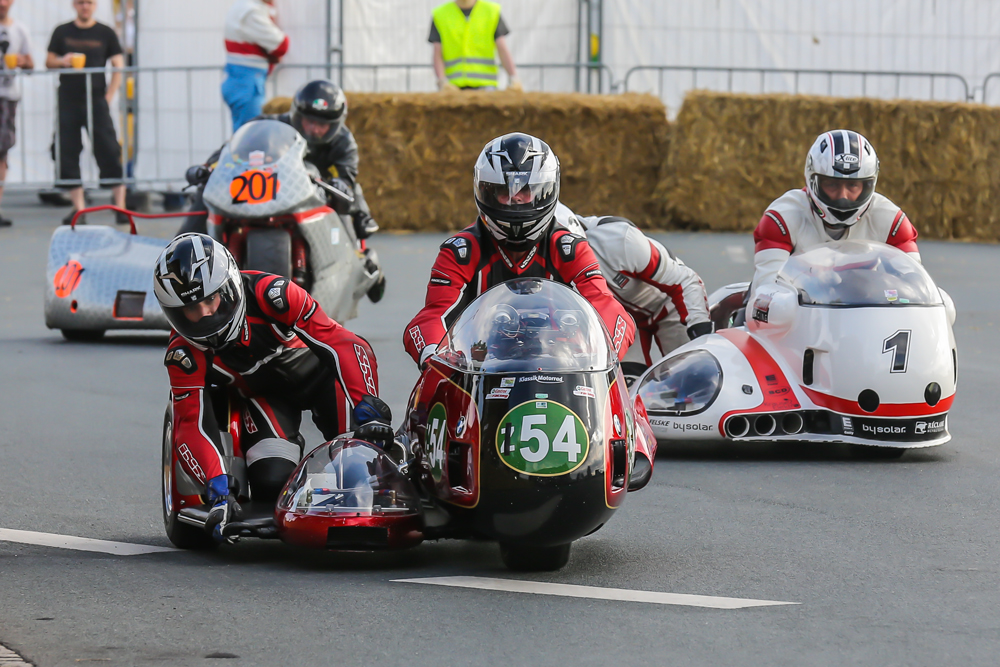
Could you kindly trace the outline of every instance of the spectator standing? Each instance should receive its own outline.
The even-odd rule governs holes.
[[[121,181],[123,175],[120,148],[110,112],[110,104],[121,84],[122,74],[114,71],[109,84],[104,74],[60,74],[58,97],[58,123],[59,177],[61,182],[70,184],[70,196],[74,209],[62,222],[69,225],[74,214],[85,207],[80,168],[80,156],[82,149],[82,131],[87,131],[88,103],[92,111],[91,146],[99,168],[101,186],[112,186],[114,204],[124,209],[126,187]],[[110,61],[114,68],[125,66],[121,46],[116,33],[111,27],[96,21],[93,17],[97,5],[96,0],[72,0],[77,17],[74,21],[56,27],[50,40],[45,67],[52,69],[80,67],[103,68]],[[128,223],[128,216],[118,213],[115,220],[121,224]],[[87,75],[91,82],[91,99],[87,100]]]
[[[506,35],[510,32],[501,15],[501,6],[497,3],[481,0],[453,0],[438,6],[434,11],[428,40],[433,46],[433,64],[439,90],[496,90],[498,77],[497,54],[509,77],[508,90],[518,91],[522,90],[516,67],[506,43]]]
[[[34,69],[29,34],[24,25],[10,17],[9,12],[14,0],[0,0],[0,49],[4,63],[4,70],[0,77],[0,200],[2,200],[3,188],[7,173],[7,153],[15,145],[15,114],[21,91],[19,81],[11,72],[16,68],[27,70]],[[0,227],[11,226],[12,222],[0,214]]]
[[[224,31],[226,52],[226,78],[222,85],[222,95],[231,112],[234,133],[240,126],[262,114],[266,78],[289,48],[289,39],[275,23],[272,13],[273,0],[236,0],[227,14]]]

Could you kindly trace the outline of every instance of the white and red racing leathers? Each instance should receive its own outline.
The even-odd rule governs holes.
[[[242,274],[246,304],[246,322],[240,338],[220,350],[203,349],[173,332],[164,361],[169,373],[173,413],[174,442],[184,469],[201,483],[228,472],[222,454],[220,431],[211,403],[209,385],[234,387],[244,397],[242,447],[249,466],[256,457],[279,457],[297,463],[301,441],[298,431],[302,410],[310,410],[317,426],[329,440],[350,427],[351,410],[367,394],[378,396],[378,377],[375,356],[368,342],[329,318],[306,291],[285,277],[245,270]]]
[[[903,211],[886,197],[875,192],[868,209],[859,221],[847,228],[839,239],[835,239],[827,230],[822,219],[814,212],[806,189],[790,190],[770,204],[754,231],[755,251],[755,270],[751,291],[762,285],[773,283],[788,257],[793,254],[799,254],[817,245],[840,240],[867,240],[885,243],[910,254],[919,261],[920,257],[916,242],[917,232]]]
[[[289,38],[276,24],[272,17],[272,6],[261,0],[236,0],[225,17],[224,34],[227,64],[265,70],[269,72],[289,48]]]
[[[634,345],[623,360],[651,365],[654,361],[652,347],[654,340],[660,352],[658,358],[701,334],[711,332],[706,290],[698,274],[658,242],[645,236],[632,222],[624,218],[609,216],[574,217],[584,229],[589,243],[597,257],[609,287],[616,298],[635,319],[640,345]]]

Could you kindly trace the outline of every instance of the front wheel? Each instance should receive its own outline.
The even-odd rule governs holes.
[[[285,229],[250,229],[246,239],[246,254],[243,268],[247,270],[260,271],[290,278],[292,274],[292,241],[291,236]]]
[[[866,460],[891,460],[898,459],[906,453],[906,448],[859,445],[851,445],[851,453],[853,457]]]
[[[630,389],[635,382],[648,368],[646,365],[638,362],[621,362],[621,369],[626,382],[626,387]]]
[[[568,563],[571,547],[571,543],[548,547],[540,547],[515,544],[500,543],[500,552],[503,563],[509,570],[528,572],[555,571],[560,569]]]
[[[182,523],[177,517],[176,497],[174,479],[174,466],[172,438],[172,417],[171,410],[168,406],[164,420],[162,446],[162,504],[164,525],[167,536],[171,543],[180,549],[201,550],[214,549],[217,545],[216,541],[207,533],[198,527]]]
[[[71,329],[62,329],[61,333],[66,340],[76,342],[95,342],[101,340],[105,334],[105,330],[93,330]]]

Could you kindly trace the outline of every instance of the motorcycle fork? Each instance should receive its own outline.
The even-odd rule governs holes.
[[[308,273],[308,246],[305,240],[297,230],[290,230],[292,237],[292,280],[301,287],[308,289],[309,276]]]
[[[229,230],[224,236],[223,241],[236,261],[238,266],[242,266],[245,253],[246,243],[247,227],[240,226]]]

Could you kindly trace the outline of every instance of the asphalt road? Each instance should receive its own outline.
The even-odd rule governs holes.
[[[650,487],[631,496],[605,529],[575,544],[569,565],[558,573],[517,577],[503,569],[495,544],[446,541],[391,555],[342,555],[294,549],[278,543],[245,541],[210,554],[179,552],[118,556],[0,541],[0,641],[38,665],[117,664],[204,665],[221,658],[238,665],[600,665],[957,665],[993,665],[1000,654],[1000,548],[996,402],[999,362],[995,285],[1000,246],[923,242],[924,264],[957,301],[960,387],[950,422],[954,438],[946,447],[906,454],[899,462],[860,462],[838,446],[792,452],[764,447],[672,448],[660,455]],[[42,309],[47,241],[64,210],[12,206],[15,228],[0,230],[0,527],[168,547],[160,519],[159,438],[167,387],[162,361],[165,335],[112,334],[97,344],[70,344],[44,327]],[[366,304],[350,326],[370,340],[378,357],[383,391],[399,420],[417,371],[401,348],[401,330],[418,306],[440,235],[382,235],[374,243],[388,268],[389,288],[383,304]],[[415,585],[394,579],[468,575],[651,591],[787,601],[796,605],[727,610]],[[659,238],[701,273],[709,289],[750,276],[750,235],[663,234]],[[139,225],[144,232],[166,236],[174,225]]]

